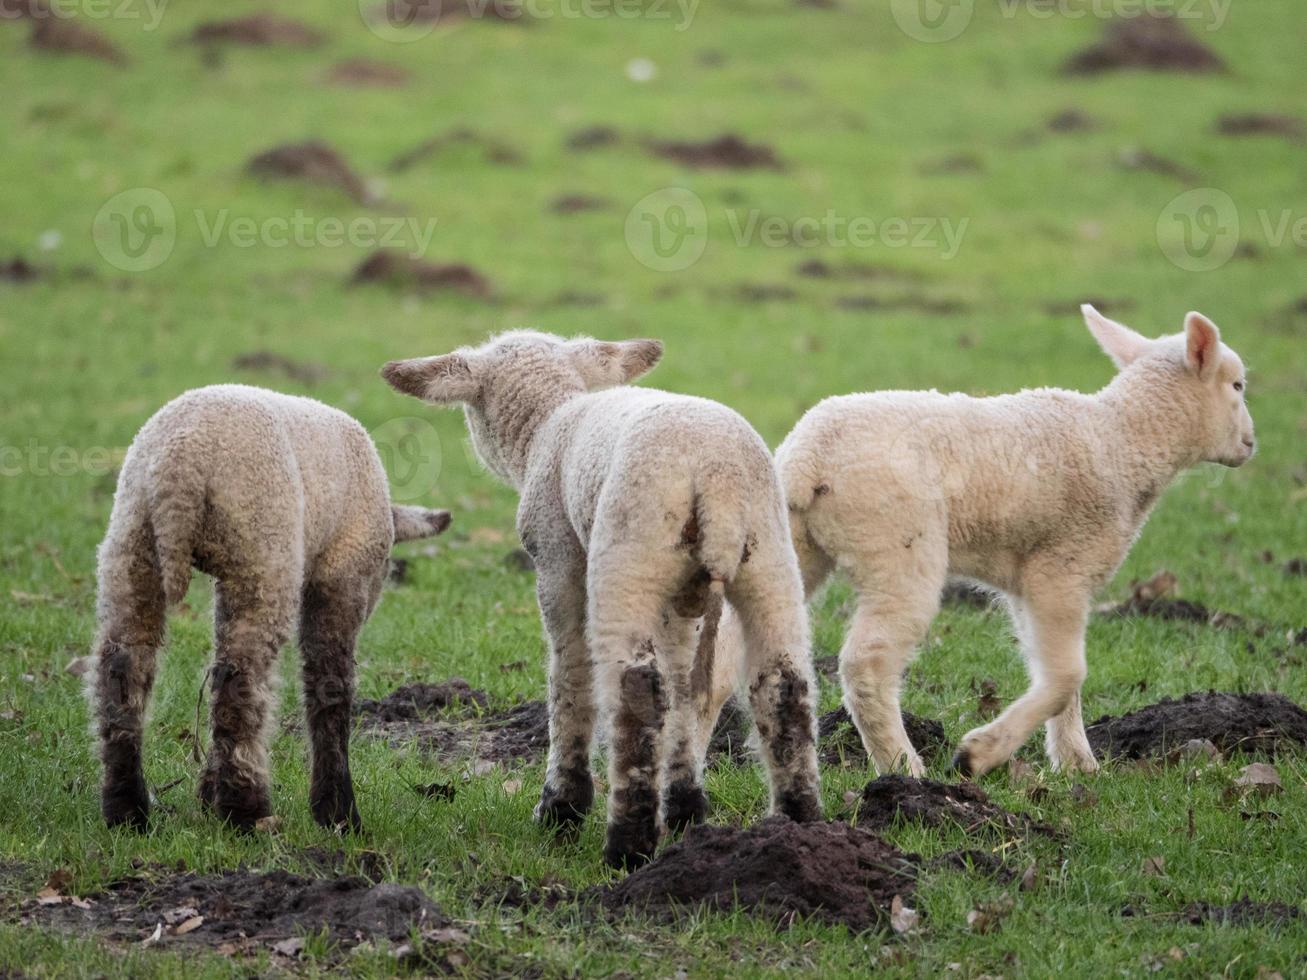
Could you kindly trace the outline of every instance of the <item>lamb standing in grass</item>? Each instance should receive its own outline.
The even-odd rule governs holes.
[[[392,542],[435,535],[449,526],[448,512],[390,505],[386,476],[370,437],[355,419],[316,401],[245,386],[221,385],[189,391],[163,407],[141,429],[124,460],[107,533],[99,552],[98,632],[90,677],[104,772],[102,808],[107,823],[146,826],[149,803],[141,762],[143,720],[165,631],[165,610],[185,597],[193,566],[215,577],[215,665],[212,671],[212,744],[200,784],[200,797],[229,822],[246,828],[270,813],[267,746],[274,660],[298,621],[307,719],[312,751],[311,808],[316,821],[326,826],[360,827],[348,764],[355,640],[380,595]]]
[[[772,809],[801,821],[820,817],[814,710],[815,691],[801,581],[789,539],[783,498],[766,445],[741,416],[715,402],[622,385],[651,370],[663,352],[657,341],[601,342],[514,331],[453,354],[388,363],[382,373],[394,388],[432,403],[463,403],[475,447],[488,468],[519,490],[518,532],[536,564],[539,607],[551,643],[548,770],[536,818],[568,827],[582,819],[594,800],[590,761],[597,698],[610,738],[610,798],[605,859],[613,866],[634,866],[651,857],[661,822],[676,828],[705,816],[700,729],[709,706],[713,639],[724,596],[739,613],[750,699],[770,778]]]
[[[776,452],[798,555],[808,595],[837,567],[850,575],[859,599],[839,660],[846,703],[871,758],[881,770],[903,765],[915,776],[924,769],[901,724],[899,690],[903,671],[938,610],[941,590],[949,574],[976,580],[1004,593],[1032,676],[1032,686],[996,719],[965,734],[954,761],[963,774],[978,776],[1006,761],[1040,723],[1047,722],[1047,753],[1054,766],[1091,771],[1098,767],[1082,726],[1079,691],[1086,674],[1084,638],[1093,592],[1107,582],[1131,547],[1157,497],[1179,472],[1204,460],[1239,467],[1254,455],[1253,423],[1244,402],[1245,371],[1239,356],[1221,343],[1216,326],[1197,312],[1188,314],[1182,334],[1152,341],[1084,306],[1087,327],[1121,370],[1110,384],[1094,396],[1049,388],[984,399],[930,392],[887,392],[828,398],[809,411]]]

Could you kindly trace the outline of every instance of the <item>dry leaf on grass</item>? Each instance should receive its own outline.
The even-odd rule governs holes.
[[[895,895],[892,900],[890,914],[890,924],[895,933],[906,934],[918,926],[920,918],[919,914],[915,909],[905,906],[900,895]]]
[[[1163,856],[1151,856],[1145,858],[1141,864],[1141,872],[1146,875],[1151,876],[1165,876],[1165,861]]]
[[[506,795],[510,796],[514,795],[520,791],[523,784],[521,779],[510,779],[505,781],[500,785]]]
[[[1245,766],[1240,772],[1240,776],[1234,780],[1234,785],[1244,792],[1253,792],[1261,796],[1268,796],[1280,793],[1283,789],[1281,780],[1275,767],[1266,763],[1257,762]]]
[[[272,944],[271,948],[274,953],[291,958],[297,958],[305,947],[305,940],[301,937],[293,937],[278,941]]]
[[[178,924],[173,930],[173,934],[179,936],[184,935],[196,929],[204,923],[204,916],[195,915]]]
[[[980,903],[968,913],[966,918],[968,926],[976,933],[988,933],[994,931],[999,925],[1012,911],[1015,904],[1013,899],[1005,894],[992,902]]]
[[[65,672],[70,675],[78,677],[84,676],[90,669],[93,659],[89,656],[80,656],[72,659],[65,667]]]
[[[278,834],[281,822],[279,817],[273,815],[259,818],[255,821],[254,828],[257,832],[269,834]]]

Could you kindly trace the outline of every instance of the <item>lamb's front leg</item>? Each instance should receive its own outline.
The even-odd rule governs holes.
[[[536,820],[568,831],[581,822],[593,804],[594,791],[589,760],[596,713],[593,692],[593,670],[585,635],[586,594],[584,585],[585,567],[579,555],[573,560],[537,569],[537,595],[550,646],[548,710],[550,739],[546,779],[535,813]]]
[[[1084,732],[1079,722],[1078,694],[1086,674],[1084,638],[1089,606],[1088,595],[1061,582],[1047,580],[1039,594],[1026,597],[1024,602],[1028,625],[1027,655],[1032,681],[1030,688],[991,723],[968,732],[963,738],[953,762],[965,776],[979,776],[1008,760],[1039,725],[1050,721],[1050,736],[1056,731],[1060,746],[1075,744],[1064,741],[1065,725],[1073,723],[1067,713],[1075,700],[1074,723]]]

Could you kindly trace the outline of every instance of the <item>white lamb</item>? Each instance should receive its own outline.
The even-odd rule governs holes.
[[[385,472],[366,430],[350,416],[316,401],[237,384],[192,389],[161,408],[138,432],[123,463],[106,536],[99,550],[98,630],[90,679],[104,771],[101,808],[107,823],[145,827],[150,803],[141,767],[143,719],[156,671],[156,655],[164,640],[166,608],[184,599],[193,566],[215,577],[215,663],[212,673],[212,744],[200,784],[200,797],[224,819],[245,828],[270,813],[266,746],[275,658],[298,623],[312,761],[310,799],[313,817],[322,825],[360,827],[348,763],[355,640],[380,595],[392,542],[439,534],[450,524],[449,512],[390,505]]]
[[[1041,723],[1047,722],[1047,753],[1054,766],[1090,771],[1098,768],[1081,722],[1080,689],[1086,674],[1084,638],[1092,597],[1121,564],[1158,496],[1179,472],[1204,460],[1239,467],[1254,455],[1253,423],[1244,402],[1245,367],[1205,316],[1189,312],[1180,335],[1151,340],[1085,306],[1081,309],[1090,330],[1120,371],[1097,395],[1048,388],[988,398],[932,392],[885,392],[828,398],[807,412],[776,453],[789,507],[793,538],[809,596],[836,567],[849,575],[859,598],[839,660],[845,701],[874,763],[883,771],[899,765],[918,776],[924,769],[903,728],[898,699],[902,673],[938,610],[941,590],[950,575],[978,581],[1004,594],[1032,676],[1031,688],[994,720],[965,734],[953,762],[965,775],[978,776],[1004,762]]]
[[[610,736],[610,792],[605,860],[613,866],[635,866],[652,856],[662,823],[675,828],[706,816],[700,734],[710,702],[713,639],[724,595],[737,610],[743,629],[743,666],[770,780],[773,809],[800,821],[819,818],[813,679],[801,580],[790,542],[781,490],[766,445],[742,417],[719,403],[622,385],[648,372],[662,355],[661,343],[643,340],[611,343],[510,331],[477,348],[387,364],[382,373],[395,389],[434,403],[463,403],[476,451],[490,469],[521,492],[517,527],[525,549],[536,559],[538,600],[551,647],[549,678],[550,751],[537,819],[569,827],[582,819],[594,800],[590,760],[597,701]]]

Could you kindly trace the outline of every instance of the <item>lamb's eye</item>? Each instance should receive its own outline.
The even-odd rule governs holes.
[[[1243,392],[1245,389],[1245,382],[1241,380],[1233,383],[1234,390],[1238,392]]]

